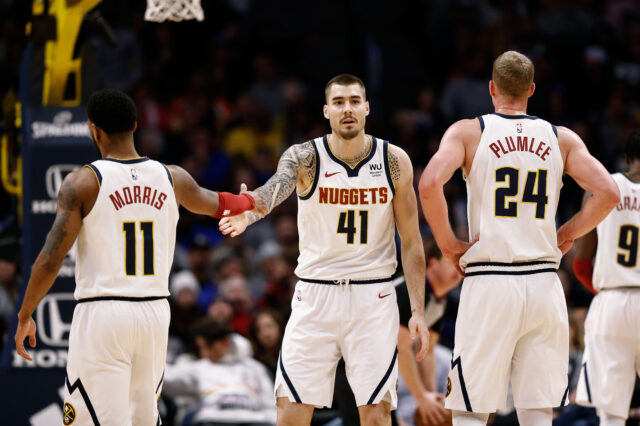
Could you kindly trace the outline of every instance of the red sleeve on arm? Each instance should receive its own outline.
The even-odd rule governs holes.
[[[575,258],[573,262],[573,267],[575,275],[578,279],[588,290],[594,294],[599,294],[593,287],[592,279],[593,271],[593,261],[590,259],[579,259]]]
[[[253,209],[255,206],[255,200],[250,195],[245,193],[237,195],[226,192],[218,192],[219,200],[219,207],[217,212],[212,217],[219,218],[237,215],[245,211]]]

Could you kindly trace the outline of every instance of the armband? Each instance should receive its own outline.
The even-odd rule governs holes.
[[[233,216],[245,212],[243,211],[252,210],[255,206],[255,201],[251,195],[244,193],[237,195],[226,192],[217,192],[219,199],[219,207],[217,211],[213,216],[215,218],[221,218],[227,216]]]
[[[593,269],[593,261],[590,259],[579,259],[575,258],[573,262],[573,266],[574,274],[577,278],[583,285],[587,289],[594,294],[598,294],[598,292],[594,289],[592,281]]]

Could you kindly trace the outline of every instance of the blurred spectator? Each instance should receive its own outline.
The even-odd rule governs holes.
[[[282,315],[277,311],[271,308],[264,308],[257,312],[251,321],[249,335],[252,345],[254,358],[262,363],[269,370],[272,380],[274,380],[277,368],[277,364],[281,347],[285,324]]]
[[[206,312],[207,317],[215,320],[221,323],[229,324],[232,318],[233,312],[233,306],[228,302],[222,299],[217,299],[208,306]]]
[[[198,305],[198,300],[200,289],[197,279],[191,271],[186,270],[173,274],[170,280],[170,289],[171,297],[169,301],[171,310],[171,321],[169,330],[169,334],[178,338],[184,349],[190,346],[190,332],[195,322],[203,316],[202,311]]]
[[[200,287],[200,291],[198,299],[198,304],[203,311],[206,310],[210,303],[217,297],[218,289],[211,277],[210,270],[212,254],[212,249],[209,240],[205,234],[196,234],[191,241],[188,252],[189,269],[196,278]]]
[[[16,265],[0,258],[0,337],[6,333],[13,317],[15,308],[15,291]],[[0,339],[0,349],[2,348],[4,339]]]
[[[249,329],[252,317],[252,310],[254,303],[249,290],[246,278],[241,275],[233,275],[220,282],[220,297],[231,305],[233,310],[229,323],[231,330],[245,336],[249,336]]]
[[[183,424],[198,426],[261,426],[274,425],[276,417],[275,399],[273,395],[273,384],[265,367],[240,350],[228,327],[211,319],[205,319],[194,327],[194,337],[198,348],[199,360],[186,361],[166,366],[163,387],[163,394],[174,397],[183,395],[197,397],[196,411],[189,414]]]

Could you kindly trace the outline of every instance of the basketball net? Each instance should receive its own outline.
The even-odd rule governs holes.
[[[144,19],[147,21],[160,22],[168,20],[178,22],[184,20],[196,19],[199,21],[204,21],[204,14],[200,4],[200,0],[147,0],[147,6]]]

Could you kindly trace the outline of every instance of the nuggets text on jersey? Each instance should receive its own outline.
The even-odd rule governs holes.
[[[319,187],[319,204],[359,205],[380,204],[385,204],[389,201],[388,194],[388,187],[358,188],[343,188]]]

